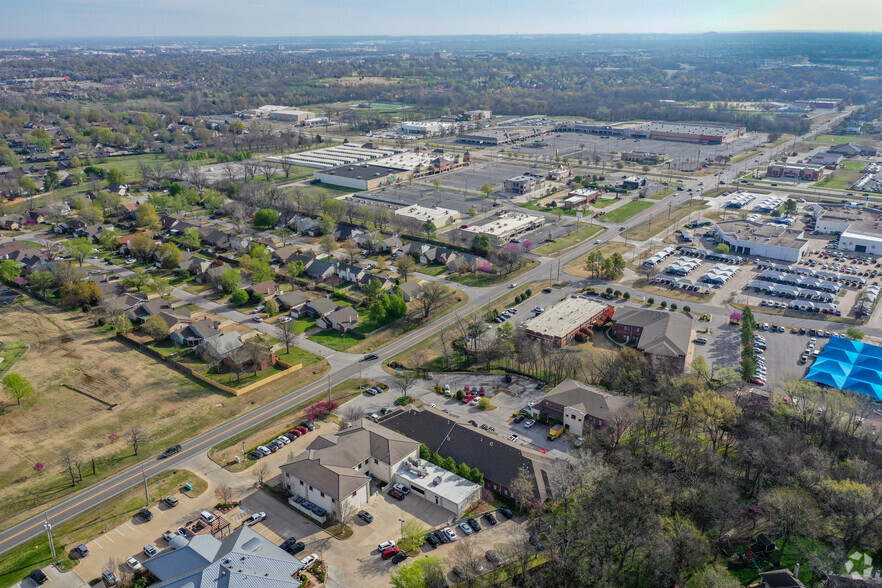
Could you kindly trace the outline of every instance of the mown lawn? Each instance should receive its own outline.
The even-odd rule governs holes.
[[[692,200],[673,207],[668,211],[661,212],[650,221],[648,220],[622,233],[626,238],[641,241],[646,240],[670,226],[675,225],[684,218],[697,211],[703,210],[708,207],[706,201],[702,200]]]
[[[654,205],[655,202],[643,200],[634,200],[604,215],[601,220],[612,223],[620,223],[640,212]]]
[[[485,287],[497,285],[511,280],[539,263],[535,260],[528,260],[523,267],[508,274],[496,273],[498,274],[490,274],[478,271],[477,273],[451,276],[450,280],[467,286],[480,287]]]
[[[432,276],[437,276],[447,270],[447,266],[444,264],[431,264],[424,266],[419,266],[416,268],[416,272]]]
[[[577,230],[564,237],[557,239],[554,241],[543,245],[534,250],[534,253],[544,256],[554,256],[560,254],[563,250],[568,249],[579,244],[592,237],[603,230],[602,226],[597,225],[593,226],[588,226]]]
[[[308,339],[337,351],[344,351],[357,344],[362,340],[350,334],[344,334],[331,330],[327,330],[310,336]]]
[[[275,352],[279,359],[289,365],[294,365],[301,364],[305,367],[312,365],[322,360],[322,357],[315,354],[292,345],[287,352],[285,349]]]

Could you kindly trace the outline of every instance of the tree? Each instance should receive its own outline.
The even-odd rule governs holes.
[[[401,391],[402,397],[408,397],[408,391],[417,380],[418,378],[415,373],[407,370],[402,370],[400,375],[395,375],[395,386]]]
[[[252,260],[249,269],[249,273],[251,278],[254,283],[260,283],[272,279],[274,275],[274,272],[268,261],[260,259],[261,260]]]
[[[493,185],[489,183],[484,183],[479,189],[480,192],[484,194],[485,197],[489,197],[493,194],[494,190],[494,189]]]
[[[182,253],[178,247],[173,242],[166,242],[158,249],[158,255],[162,269],[174,269],[180,264],[183,258]]]
[[[321,207],[322,211],[333,219],[335,224],[339,224],[346,215],[347,210],[347,206],[344,201],[334,198],[328,198],[322,202]]]
[[[715,247],[714,252],[720,254],[728,254],[730,251],[730,246],[724,243],[720,243]]]
[[[111,192],[104,190],[100,190],[95,196],[94,203],[98,205],[104,215],[114,211],[120,207],[122,203],[122,198],[118,192]]]
[[[296,338],[297,334],[295,326],[293,322],[288,322],[283,324],[277,325],[279,332],[279,340],[285,344],[286,348],[286,355],[290,352],[290,345]]]
[[[153,205],[149,203],[142,203],[139,207],[137,215],[137,219],[136,223],[138,227],[149,229],[157,233],[161,228],[161,222]]]
[[[401,527],[401,531],[402,535],[400,543],[400,548],[404,551],[411,552],[419,549],[424,543],[426,530],[422,522],[414,518],[404,521]]]
[[[32,396],[34,392],[33,386],[27,378],[15,373],[8,373],[2,380],[3,386],[8,395],[14,399],[17,405],[21,405],[22,400]]]
[[[130,333],[134,328],[133,324],[129,318],[123,315],[118,318],[114,324],[115,330],[120,333]]]
[[[236,270],[231,268],[220,273],[219,284],[225,292],[231,293],[237,289],[241,279],[241,274]]]
[[[31,178],[27,176],[20,177],[19,184],[23,191],[24,190],[26,194],[30,196],[34,195],[37,191],[37,186],[35,181]]]
[[[191,227],[184,230],[184,234],[179,240],[181,246],[186,248],[188,252],[195,249],[200,249],[202,242],[201,236],[197,228]]]
[[[120,230],[113,228],[102,229],[99,239],[100,245],[109,251],[114,251],[119,248]]]
[[[486,256],[489,252],[492,245],[489,236],[484,234],[478,234],[473,239],[471,247],[473,251],[476,255]]]
[[[85,277],[84,271],[79,268],[74,266],[69,262],[63,261],[61,262],[56,262],[52,267],[52,271],[55,277],[56,283],[60,285],[78,282]]]
[[[137,233],[129,243],[128,248],[129,253],[134,257],[145,263],[149,262],[157,250],[157,244],[154,240],[144,233]]]
[[[58,172],[54,170],[49,170],[44,178],[43,185],[45,191],[50,191],[55,189],[59,187],[60,183]]]
[[[536,485],[534,476],[525,468],[521,467],[513,480],[509,489],[512,496],[515,500],[522,511],[526,511],[529,504],[533,501],[535,494],[535,487]]]
[[[433,239],[437,232],[437,228],[433,221],[429,218],[422,226],[422,230],[428,239]]]
[[[411,256],[407,255],[401,255],[395,264],[399,274],[404,280],[406,282],[409,274],[412,272],[415,266],[415,263]]]
[[[254,216],[254,226],[257,228],[270,228],[275,227],[278,222],[280,217],[280,213],[273,209],[266,208],[257,211]]]
[[[305,268],[303,262],[298,260],[287,264],[286,267],[286,271],[289,279],[292,283],[305,272]]]
[[[337,248],[337,244],[332,234],[328,233],[321,236],[319,243],[321,249],[324,253],[329,255],[331,253]]]
[[[101,209],[92,205],[87,205],[78,212],[79,219],[88,225],[100,224],[104,222],[104,215]]]
[[[22,269],[20,264],[14,260],[10,259],[5,259],[0,265],[0,279],[6,282],[11,282],[16,278],[21,277]]]
[[[271,299],[267,300],[265,304],[265,311],[267,315],[272,316],[276,315],[279,311],[279,305],[275,300],[271,298]]]
[[[132,426],[125,434],[125,438],[132,447],[135,456],[138,456],[139,448],[147,442],[147,436],[145,431],[138,426]]]
[[[383,286],[379,279],[373,277],[368,284],[363,288],[362,292],[365,306],[370,307],[381,297],[384,292]]]
[[[88,257],[92,250],[92,246],[86,238],[80,238],[78,239],[73,239],[63,243],[63,246],[69,256],[76,260],[79,266],[82,267],[84,260]]]
[[[248,303],[249,299],[248,292],[242,289],[237,289],[232,292],[230,298],[230,302],[238,306],[241,306]]]
[[[865,333],[853,327],[848,327],[846,330],[846,334],[850,339],[857,340],[861,340],[865,337]]]
[[[777,564],[781,565],[781,559],[789,541],[795,536],[802,536],[812,534],[822,519],[815,499],[807,492],[799,488],[777,487],[762,493],[759,498],[759,504],[767,514],[771,532],[782,541],[779,547]]]
[[[102,296],[102,292],[97,283],[90,281],[82,281],[74,283],[69,282],[63,283],[60,289],[60,294],[64,304],[69,307],[74,307],[84,305],[94,305],[101,301]]]
[[[157,315],[149,317],[141,326],[141,331],[147,336],[154,340],[160,340],[168,336],[168,326],[164,319]]]
[[[53,286],[55,282],[55,277],[49,270],[37,270],[29,275],[27,279],[29,285],[33,288],[40,291],[41,295],[45,298],[47,290]]]
[[[318,230],[322,235],[326,235],[334,232],[336,228],[336,222],[333,217],[327,214],[324,214],[319,217],[318,222]]]
[[[421,296],[417,298],[416,302],[421,307],[424,319],[428,319],[430,315],[441,303],[445,295],[445,287],[436,282],[428,282],[423,287],[423,291]]]
[[[715,451],[719,448],[724,438],[733,427],[741,413],[741,409],[729,400],[712,391],[704,389],[698,391],[691,397],[686,399],[682,405],[682,410],[688,422],[699,430],[704,433],[711,443],[711,447]]]
[[[106,179],[109,185],[123,185],[126,181],[126,177],[124,173],[120,170],[116,168],[112,168],[106,171]]]
[[[347,256],[351,265],[355,264],[359,256],[359,253],[361,249],[358,244],[352,239],[347,239],[343,244],[343,249]]]
[[[742,588],[742,583],[728,572],[726,568],[715,562],[699,570],[687,581],[686,588]]]
[[[444,569],[444,563],[441,558],[434,556],[426,556],[414,560],[412,564],[398,567],[390,576],[390,583],[395,588],[441,588],[447,585]]]
[[[76,477],[73,471],[77,458],[71,449],[67,448],[60,452],[58,464],[61,468],[67,470],[71,478],[71,486],[73,487],[76,485],[77,481]]]

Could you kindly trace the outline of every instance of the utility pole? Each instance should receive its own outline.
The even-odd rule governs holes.
[[[141,467],[142,471],[142,475],[145,493],[145,507],[149,507],[150,502],[149,497],[148,483],[147,482],[146,473],[143,464]]]
[[[44,524],[44,528],[47,533],[51,552],[53,561],[57,560],[56,550],[54,544],[54,540],[52,532],[52,526],[48,519],[48,515],[44,515],[46,516],[46,521]]]
[[[328,402],[331,402],[331,379],[329,375],[327,380],[328,384]]]

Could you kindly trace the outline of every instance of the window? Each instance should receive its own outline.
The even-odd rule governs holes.
[[[374,464],[378,464],[378,461],[375,457],[374,460]]]
[[[310,484],[309,489],[310,490],[312,490],[310,491],[314,490],[312,486]]]
[[[425,495],[425,493],[422,489],[415,487],[411,486],[411,490],[422,495]]]
[[[300,479],[299,484],[302,486],[304,486],[304,482],[301,480]]]

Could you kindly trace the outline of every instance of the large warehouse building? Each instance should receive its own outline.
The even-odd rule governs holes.
[[[337,167],[316,172],[313,178],[328,184],[350,188],[354,190],[370,190],[378,188],[384,185],[390,185],[410,179],[412,172],[408,169],[398,169],[368,164],[359,164],[355,165]]]
[[[707,123],[681,123],[654,121],[630,129],[630,137],[642,137],[650,139],[708,144],[718,144],[729,143],[744,135],[747,127],[722,125]]]
[[[732,220],[718,223],[714,228],[717,240],[728,245],[732,254],[747,256],[751,255],[786,261],[793,263],[798,261],[807,253],[809,242],[803,235],[803,231],[790,229],[779,225],[757,223],[745,220]]]
[[[582,296],[573,296],[562,301],[552,307],[545,312],[525,321],[522,325],[528,337],[558,347],[562,347],[573,340],[576,333],[583,328],[591,328],[595,325],[611,319],[615,310],[613,307]]]

